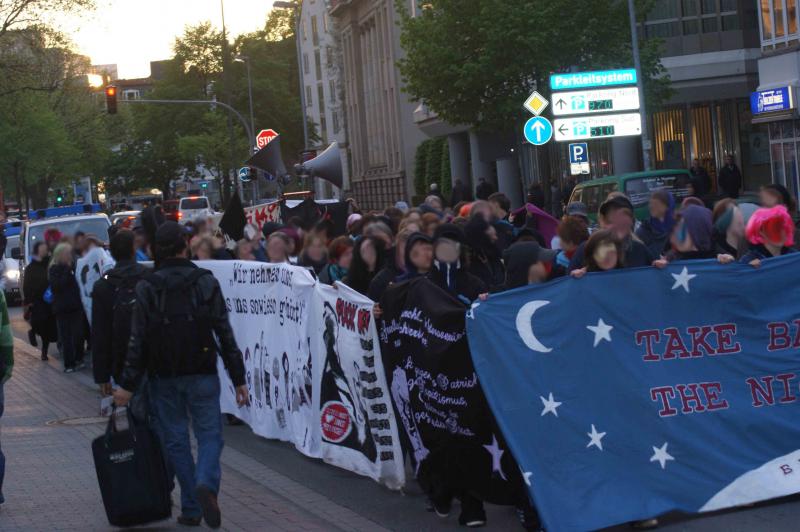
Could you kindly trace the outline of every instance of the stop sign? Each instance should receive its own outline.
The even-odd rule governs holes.
[[[258,149],[262,149],[271,141],[278,136],[277,132],[271,129],[267,129],[260,131],[256,138],[256,145]]]

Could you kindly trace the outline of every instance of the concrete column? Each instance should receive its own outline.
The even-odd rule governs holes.
[[[497,160],[498,190],[506,195],[510,200],[513,207],[518,207],[522,205],[523,201],[521,180],[519,170],[518,161],[516,156]]]
[[[620,175],[626,173],[637,172],[642,170],[639,160],[641,145],[640,137],[636,136],[618,137],[612,139],[613,175]]]
[[[491,164],[480,160],[479,139],[478,135],[474,131],[469,132],[470,153],[472,170],[472,174],[469,183],[472,193],[474,194],[479,178],[483,177],[488,181],[492,181],[493,174]]]
[[[464,184],[470,185],[469,151],[468,138],[466,134],[462,133],[448,135],[448,143],[451,172],[451,180],[454,185],[456,179],[460,179]]]

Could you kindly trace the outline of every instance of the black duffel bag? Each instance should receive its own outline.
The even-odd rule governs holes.
[[[127,430],[117,430],[115,412],[112,412],[105,435],[96,438],[92,443],[92,450],[101,494],[109,523],[121,527],[140,525],[169,518],[171,514],[171,501],[169,483],[161,447],[157,436],[146,423],[136,422],[126,408],[128,424]]]

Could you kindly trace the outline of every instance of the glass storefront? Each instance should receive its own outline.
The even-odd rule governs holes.
[[[798,179],[798,149],[800,149],[800,120],[787,120],[769,124],[769,134],[770,158],[773,181],[786,187],[793,197],[797,198],[800,191],[800,183]]]

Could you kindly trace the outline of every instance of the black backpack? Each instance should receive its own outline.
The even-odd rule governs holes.
[[[172,377],[194,374],[210,374],[216,372],[217,349],[213,334],[213,322],[208,301],[202,301],[197,285],[198,280],[206,275],[213,275],[207,270],[196,268],[188,275],[178,272],[156,273],[147,275],[146,279],[155,289],[155,308],[148,320],[149,324],[146,340],[147,351],[150,359],[150,368],[153,373],[162,377]]]
[[[131,333],[133,310],[136,300],[136,287],[143,275],[118,276],[112,272],[105,275],[104,279],[114,288],[114,301],[112,309],[112,354],[113,358],[112,375],[120,375],[124,362]]]

